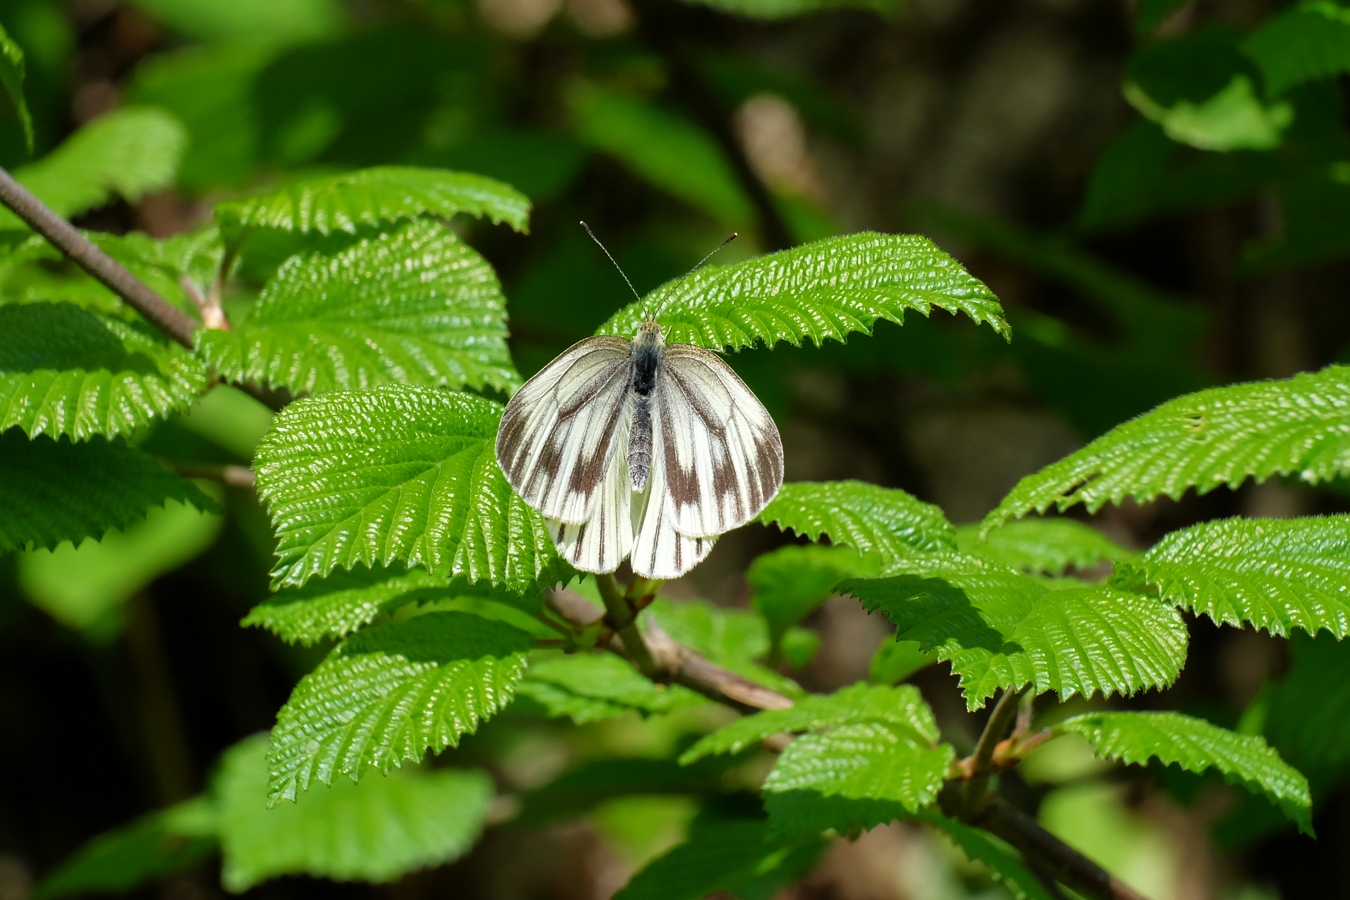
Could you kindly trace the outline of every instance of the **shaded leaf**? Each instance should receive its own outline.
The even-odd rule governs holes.
[[[1324,627],[1339,639],[1350,633],[1350,515],[1284,519],[1229,519],[1207,522],[1168,534],[1144,555],[1122,567],[1114,582],[1137,590],[1155,589],[1163,599],[1193,612],[1207,615],[1217,623],[1241,626],[1246,623],[1284,637],[1297,628],[1314,634]]]
[[[1312,834],[1311,817],[1312,800],[1305,777],[1287,764],[1260,736],[1238,734],[1203,720],[1173,712],[1099,712],[1072,717],[1053,726],[1054,732],[1079,734],[1094,744],[1099,756],[1141,766],[1153,758],[1197,774],[1216,767],[1226,780],[1250,791],[1264,794],[1307,834]]]
[[[819,345],[828,339],[842,340],[851,332],[869,333],[880,318],[900,324],[907,310],[927,316],[934,307],[964,314],[977,323],[987,324],[1005,338],[1011,336],[1001,307],[991,291],[925,237],[863,233],[816,241],[795,248],[724,266],[703,266],[681,281],[668,282],[648,295],[660,304],[659,320],[668,342],[687,342],[717,350],[737,350],[760,342],[770,347],[782,340],[798,346],[807,339]],[[621,309],[596,332],[632,337],[646,314],[648,300]]]
[[[193,484],[181,478],[148,455],[120,443],[111,443],[98,439],[77,446],[64,440],[26,439],[20,430],[12,429],[0,434],[0,497],[0,553],[30,548],[53,548],[65,541],[77,543],[88,537],[100,538],[111,529],[122,529],[144,518],[147,510],[171,500],[186,503],[204,511],[214,511],[217,505]]]
[[[784,484],[777,495],[757,517],[757,521],[793,531],[813,541],[828,537],[831,543],[848,545],[863,553],[876,553],[887,566],[920,553],[948,550],[955,548],[955,530],[938,507],[918,500],[902,490],[885,488],[859,481],[791,482]]]
[[[686,765],[711,754],[735,753],[778,733],[812,731],[861,722],[884,722],[912,732],[913,742],[920,744],[932,744],[938,742],[939,734],[932,712],[914,686],[889,687],[857,683],[830,695],[807,695],[787,709],[765,711],[746,716],[702,738],[680,757],[680,764]]]
[[[881,566],[876,555],[863,556],[850,547],[806,545],[784,547],[756,557],[746,573],[746,580],[752,590],[751,605],[764,619],[768,626],[772,644],[777,647],[785,633],[827,600],[834,592],[834,586],[846,577],[870,577],[879,573]]]
[[[233,381],[257,381],[299,392],[366,387],[393,381],[451,387],[510,389],[519,384],[507,350],[505,299],[495,273],[485,260],[436,221],[415,221],[355,244],[332,256],[322,253],[293,256],[267,284],[246,320],[230,331],[204,330],[197,332],[197,349],[210,366]]]
[[[1053,896],[1040,879],[1030,872],[1013,849],[984,830],[969,826],[931,811],[921,811],[914,817],[945,834],[962,850],[967,858],[985,866],[994,878],[1006,887],[1017,900],[1052,900]]]
[[[259,494],[268,505],[278,540],[274,586],[297,586],[342,567],[385,565],[398,561],[492,584],[517,593],[532,593],[570,577],[541,518],[511,491],[495,459],[493,447],[502,406],[479,397],[419,387],[390,385],[371,391],[341,391],[298,399],[279,413],[257,451],[255,466]]]
[[[1312,638],[1296,633],[1290,643],[1291,664],[1288,672],[1272,684],[1265,699],[1267,711],[1264,733],[1283,755],[1314,779],[1340,769],[1350,760],[1350,656],[1345,645],[1327,635]]]
[[[1311,0],[1282,11],[1271,17],[1243,41],[1242,50],[1260,66],[1266,91],[1272,95],[1281,94],[1290,88],[1309,81],[1330,78],[1340,73],[1350,72],[1350,10],[1330,2]]]
[[[517,693],[540,704],[551,717],[569,716],[575,724],[585,724],[635,712],[645,715],[664,713],[705,703],[705,699],[688,689],[677,685],[658,685],[641,675],[627,662],[611,654],[599,653],[579,653],[533,662]]]
[[[328,785],[342,773],[357,781],[372,768],[384,774],[408,760],[418,760],[426,753],[457,745],[462,735],[475,731],[479,722],[500,710],[510,700],[526,668],[526,652],[534,643],[530,634],[505,624],[459,612],[432,612],[401,622],[364,630],[343,641],[315,670],[301,680],[278,715],[268,748],[268,801],[293,800],[316,781]]]
[[[235,245],[251,231],[266,228],[326,235],[335,232],[356,233],[358,227],[428,215],[447,218],[461,212],[508,224],[517,231],[527,231],[530,201],[506,184],[482,176],[446,170],[385,166],[358,170],[338,175],[294,182],[273,193],[248,200],[219,204],[215,208],[216,219],[227,245]]]
[[[262,881],[282,875],[301,874],[344,881],[389,882],[412,870],[452,861],[467,852],[481,835],[494,793],[491,777],[482,771],[455,769],[425,771],[414,768],[356,784],[340,783],[312,792],[303,803],[271,809],[267,807],[266,739],[259,735],[240,743],[226,753],[214,791],[217,800],[223,858],[222,883],[237,894]]]
[[[1193,486],[1201,494],[1221,485],[1235,487],[1250,476],[1260,481],[1275,475],[1293,475],[1312,484],[1350,471],[1350,368],[1333,366],[1316,373],[1296,375],[1292,379],[1255,382],[1211,389],[1180,397],[1115,428],[1068,457],[1022,479],[983,523],[985,531],[1032,511],[1043,512],[1053,505],[1061,511],[1081,502],[1093,513],[1107,502],[1119,503],[1128,496],[1142,503],[1160,496],[1176,498]]]
[[[34,149],[34,135],[32,121],[23,90],[23,83],[25,76],[25,63],[22,49],[12,40],[4,29],[0,26],[0,83],[4,88],[10,99],[22,129],[25,145],[30,155]]]
[[[963,552],[1022,571],[1060,576],[1069,568],[1084,570],[1105,562],[1115,563],[1132,557],[1131,553],[1091,526],[1068,518],[1036,518],[1005,523],[981,539],[979,525],[960,526],[957,530],[957,546]]]
[[[1131,694],[1143,688],[1163,688],[1175,680],[1185,660],[1188,635],[1178,613],[1158,600],[1104,586],[1084,586],[1076,580],[1054,585],[971,557],[931,556],[907,561],[902,574],[884,578],[846,581],[838,588],[860,599],[869,611],[881,611],[896,624],[898,639],[918,641],[923,651],[934,650],[939,660],[950,661],[960,681],[969,709],[977,709],[1000,689],[1014,690],[1030,684],[1038,694],[1053,689],[1063,700],[1078,694]]]
[[[30,435],[64,435],[81,441],[95,435],[122,436],[175,412],[185,411],[207,384],[207,371],[187,351],[143,327],[69,304],[32,303],[0,306],[0,431],[17,425]]]

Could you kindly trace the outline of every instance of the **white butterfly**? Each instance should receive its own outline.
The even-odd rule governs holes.
[[[650,318],[639,326],[635,341],[613,336],[591,337],[572,346],[522,386],[505,407],[495,446],[498,461],[514,490],[545,517],[560,554],[581,571],[612,572],[630,554],[633,572],[648,579],[678,578],[705,558],[719,535],[754,518],[782,485],[783,455],[780,434],[765,407],[718,354],[689,344],[665,344],[660,326]]]

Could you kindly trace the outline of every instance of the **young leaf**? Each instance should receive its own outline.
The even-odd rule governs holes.
[[[650,862],[614,895],[614,900],[700,900],[710,895],[729,894],[736,897],[765,898],[775,895],[774,888],[803,874],[813,866],[824,846],[816,837],[786,841],[769,836],[765,820],[733,820],[725,821],[696,822],[685,841]]]
[[[1016,853],[1004,843],[983,830],[969,826],[926,809],[913,817],[944,833],[956,843],[968,859],[982,863],[996,880],[1003,884],[1017,900],[1050,900],[1054,897],[1042,882],[1028,870]]]
[[[25,64],[22,50],[0,25],[0,81],[9,97],[20,123],[23,132],[25,145],[30,155],[34,149],[34,135],[32,121],[23,90],[23,83],[25,76]]]
[[[335,232],[355,233],[359,227],[429,215],[447,219],[461,212],[476,216],[487,216],[494,222],[505,222],[518,231],[528,231],[529,200],[509,186],[484,176],[435,169],[385,166],[364,169],[339,175],[294,182],[274,193],[243,201],[216,205],[216,219],[227,245],[234,246],[250,231],[265,228],[325,235]]]
[[[1121,425],[1066,458],[1022,479],[982,524],[985,532],[1033,510],[1043,512],[1054,504],[1060,511],[1081,502],[1093,513],[1107,502],[1120,503],[1126,496],[1142,502],[1164,495],[1175,499],[1192,486],[1201,494],[1225,484],[1233,488],[1250,476],[1260,481],[1275,475],[1296,474],[1302,481],[1317,482],[1350,471],[1350,367],[1332,366],[1315,373],[1305,373],[1286,380],[1255,382],[1205,390],[1178,398]]]
[[[0,304],[0,431],[17,425],[31,437],[44,434],[83,440],[96,435],[123,436],[173,412],[185,411],[207,384],[207,370],[185,350],[141,326],[64,303]]]
[[[40,883],[33,896],[40,900],[50,900],[71,895],[122,894],[202,862],[216,850],[214,809],[206,798],[198,797],[168,809],[152,813],[136,821],[100,835],[83,846],[71,857],[63,862]]]
[[[321,253],[293,256],[266,285],[246,321],[230,331],[204,330],[197,332],[197,348],[210,367],[233,381],[258,381],[299,392],[368,387],[384,382],[407,382],[455,388],[491,388],[507,391],[520,383],[507,351],[505,299],[495,273],[486,261],[437,221],[417,220],[353,245],[332,256]]]
[[[458,612],[435,612],[358,632],[334,649],[314,671],[302,678],[276,720],[268,752],[268,803],[297,798],[298,792],[308,790],[314,781],[330,784],[342,773],[357,781],[372,768],[384,774],[403,763],[457,744],[462,735],[475,731],[478,723],[501,709],[510,700],[524,672],[532,636],[509,625]]]
[[[862,233],[817,241],[787,250],[724,266],[704,266],[680,282],[670,282],[654,290],[647,299],[620,310],[596,332],[631,337],[647,314],[650,301],[660,303],[659,319],[668,342],[686,342],[717,350],[738,350],[760,342],[769,347],[783,340],[798,346],[808,338],[818,346],[827,339],[842,340],[851,332],[870,333],[879,318],[901,324],[908,309],[927,316],[933,307],[966,314],[973,322],[987,324],[1007,339],[1011,335],[1000,304],[989,290],[925,237]]]
[[[910,726],[876,720],[847,724],[822,733],[804,734],[787,746],[763,784],[764,800],[773,830],[778,833],[816,833],[832,827],[842,833],[884,824],[932,804],[956,755],[951,745],[934,745]]]
[[[1009,522],[981,537],[979,524],[961,526],[956,530],[957,546],[962,551],[1011,568],[1033,573],[1061,576],[1069,568],[1085,570],[1104,562],[1115,563],[1130,557],[1131,553],[1091,526],[1066,518],[1037,518]]]
[[[1099,712],[1072,717],[1054,726],[1054,732],[1080,734],[1095,745],[1097,756],[1141,766],[1153,758],[1195,773],[1216,767],[1228,782],[1265,795],[1307,834],[1311,835],[1311,797],[1305,777],[1290,766],[1259,736],[1238,734],[1200,719],[1173,712]]]
[[[576,724],[584,724],[635,712],[645,715],[664,713],[705,703],[701,696],[678,685],[659,685],[637,673],[630,664],[612,654],[584,653],[557,657],[533,663],[516,693],[540,703],[551,717],[569,716]]]
[[[1112,581],[1135,590],[1154,589],[1165,600],[1196,613],[1207,615],[1217,623],[1241,626],[1244,622],[1284,637],[1297,628],[1314,634],[1324,627],[1339,639],[1350,633],[1350,516],[1332,516],[1286,519],[1255,519],[1233,518],[1203,523],[1170,533],[1136,561],[1127,564]]]
[[[771,642],[777,648],[789,628],[796,625],[834,593],[834,586],[846,577],[870,577],[878,574],[881,567],[879,559],[876,555],[863,556],[850,547],[806,545],[784,547],[756,557],[746,574],[746,579],[753,591],[750,605],[763,617],[769,628]]]
[[[217,505],[193,484],[177,476],[147,454],[120,443],[109,443],[100,439],[77,445],[67,441],[42,438],[30,440],[13,428],[0,434],[0,498],[0,553],[31,548],[52,549],[66,540],[76,544],[88,537],[100,538],[111,529],[121,529],[143,519],[148,509],[172,500],[189,504],[203,511],[214,511]]]
[[[126,107],[103,115],[88,123],[43,159],[15,171],[15,178],[58,214],[68,218],[106,204],[115,194],[133,203],[146,194],[161,190],[172,184],[187,143],[187,134],[178,120],[163,110],[145,107]],[[27,228],[22,221],[8,209],[0,209],[0,230]]]
[[[265,800],[267,792],[266,740],[261,735],[240,743],[226,753],[214,791],[219,809],[223,885],[232,892],[241,893],[259,882],[282,875],[301,874],[344,881],[389,882],[414,869],[448,862],[466,853],[481,834],[494,795],[492,779],[485,772],[457,769],[426,771],[414,768],[356,784],[340,783],[314,792],[302,803],[268,810]]]
[[[1186,656],[1187,633],[1177,612],[1156,599],[1103,586],[1056,586],[971,557],[937,555],[907,561],[903,574],[885,578],[844,582],[838,589],[859,598],[869,611],[880,610],[896,624],[898,639],[919,641],[922,650],[933,650],[958,675],[970,709],[977,709],[1000,689],[1014,690],[1030,684],[1038,694],[1054,689],[1064,700],[1077,694],[1131,694],[1140,689],[1167,687],[1178,675]]]
[[[502,406],[484,398],[425,388],[389,384],[373,391],[333,392],[295,400],[276,416],[254,459],[259,495],[266,501],[277,533],[279,562],[273,573],[274,586],[297,586],[340,567],[388,565],[396,561],[443,571],[526,595],[569,578],[569,569],[559,558],[542,519],[510,490],[492,452]]]
[[[859,481],[801,482],[783,484],[778,494],[758,516],[757,521],[793,531],[813,541],[828,537],[831,543],[848,545],[863,553],[876,553],[888,566],[917,554],[955,549],[955,531],[938,507],[918,500],[902,490],[885,488]]]
[[[868,721],[884,722],[911,731],[914,742],[920,744],[935,744],[940,737],[932,712],[914,686],[886,687],[857,683],[830,695],[807,695],[790,708],[760,712],[744,717],[702,738],[680,757],[680,764],[686,765],[711,754],[736,753],[773,735],[785,732],[804,732]]]

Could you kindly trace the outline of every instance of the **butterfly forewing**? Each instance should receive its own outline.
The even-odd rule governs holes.
[[[569,524],[582,524],[590,518],[616,453],[622,446],[620,431],[626,432],[631,343],[618,337],[592,337],[575,344],[523,385],[505,407],[496,442],[496,456],[512,487],[546,518]]]
[[[654,445],[662,464],[663,486],[669,497],[668,517],[675,529],[690,537],[716,535],[742,525],[758,514],[777,492],[782,483],[783,457],[780,435],[767,410],[727,364],[714,353],[691,345],[678,344],[667,346],[659,373],[655,398]]]
[[[620,450],[627,446],[629,417],[620,418],[620,428],[615,437],[617,449],[611,453],[589,520],[578,524],[568,524],[555,519],[546,520],[560,555],[579,570],[591,572],[613,572],[630,553],[634,540],[632,509],[633,498],[625,454]]]

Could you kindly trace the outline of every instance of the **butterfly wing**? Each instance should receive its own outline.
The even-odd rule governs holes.
[[[626,442],[631,365],[631,342],[617,337],[591,337],[572,346],[522,386],[505,407],[495,445],[497,459],[510,484],[525,501],[548,519],[567,525],[580,525],[591,519],[597,501],[614,493],[613,481]]]
[[[620,416],[619,430],[615,434],[616,448],[611,454],[588,520],[571,525],[555,519],[545,519],[560,555],[579,570],[598,573],[615,571],[633,547],[632,495],[625,449],[628,444],[630,416]]]
[[[665,459],[659,451],[654,454],[646,492],[642,495],[641,504],[634,509],[633,529],[636,533],[631,551],[631,565],[634,573],[644,578],[665,580],[681,576],[705,558],[714,544],[715,536],[689,536],[676,529],[674,508],[665,480]],[[653,447],[660,447],[662,439],[660,418],[653,416]]]
[[[669,504],[666,512],[676,530],[690,537],[717,535],[741,525],[756,516],[778,492],[783,478],[783,453],[780,435],[772,418],[759,400],[718,355],[690,344],[668,345],[657,377],[653,421],[659,424],[659,440],[654,426],[654,455],[661,458],[663,481]]]

